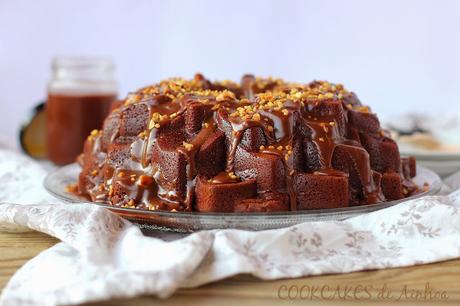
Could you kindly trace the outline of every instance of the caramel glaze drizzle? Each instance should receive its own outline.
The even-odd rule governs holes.
[[[290,199],[290,210],[296,210],[296,196],[293,185],[293,177],[299,170],[294,163],[293,156],[294,138],[301,124],[310,132],[309,138],[316,146],[320,155],[321,168],[311,172],[318,175],[348,176],[348,174],[333,168],[332,159],[335,149],[338,145],[362,148],[359,144],[347,139],[345,130],[349,109],[361,111],[363,107],[354,94],[346,91],[341,85],[336,85],[325,82],[314,82],[307,85],[289,84],[278,80],[264,79],[261,86],[261,81],[249,75],[243,77],[241,86],[231,91],[213,91],[211,83],[198,74],[193,81],[174,79],[149,87],[144,88],[133,94],[129,95],[122,107],[113,111],[120,112],[132,103],[142,103],[148,107],[152,119],[146,129],[131,145],[131,159],[124,166],[128,170],[120,170],[119,167],[105,165],[104,175],[90,178],[95,187],[88,192],[94,201],[107,202],[114,184],[119,184],[128,190],[127,197],[136,201],[120,204],[129,207],[136,205],[147,209],[190,210],[197,172],[195,159],[197,153],[207,138],[218,129],[226,132],[222,126],[230,123],[232,132],[227,134],[227,162],[225,170],[209,180],[214,183],[234,183],[240,179],[232,176],[236,151],[246,130],[253,127],[261,127],[269,145],[259,147],[259,154],[273,154],[280,157],[284,164],[286,183],[286,190]],[[186,135],[190,142],[185,142],[176,149],[186,157],[187,165],[186,170],[187,184],[186,199],[182,199],[175,191],[167,191],[162,187],[161,174],[157,165],[151,165],[152,149],[163,128],[173,125],[174,121],[183,116],[191,103],[202,103],[207,106],[206,116],[202,127],[196,135]],[[380,188],[375,182],[369,170],[369,158],[367,154],[367,162],[358,162],[356,167],[363,184],[363,192],[367,203],[374,203],[384,200]],[[339,104],[343,111],[341,117],[331,113],[318,114],[314,111],[323,103],[332,103]],[[93,150],[101,154],[99,167],[102,167],[105,154],[100,147],[100,135],[96,135],[93,140]],[[357,151],[349,150],[349,154],[353,155]],[[360,156],[356,155],[352,159],[358,160]],[[406,182],[407,189],[412,187]]]

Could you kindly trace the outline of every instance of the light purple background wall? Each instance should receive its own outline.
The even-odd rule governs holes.
[[[297,81],[308,81],[315,78],[341,82],[358,93],[362,100],[383,116],[417,109],[438,113],[460,111],[460,1],[416,1],[368,1],[362,0],[340,1],[251,1],[247,0],[219,1],[214,0],[190,1],[97,1],[91,0],[69,1],[0,0],[0,104],[1,108],[0,137],[14,140],[19,124],[32,104],[46,96],[46,86],[50,73],[50,61],[54,55],[110,55],[116,62],[121,94],[168,76],[192,76],[195,71],[200,71],[212,78],[237,80],[244,72],[278,76]]]

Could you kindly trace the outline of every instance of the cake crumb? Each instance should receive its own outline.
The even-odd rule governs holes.
[[[66,186],[66,192],[75,194],[76,193],[78,192],[78,185],[76,184],[70,184]]]

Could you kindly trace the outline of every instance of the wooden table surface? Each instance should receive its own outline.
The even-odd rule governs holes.
[[[404,268],[370,271],[336,275],[328,275],[286,280],[268,281],[261,281],[255,278],[243,275],[194,289],[180,290],[171,298],[162,300],[149,296],[126,300],[114,300],[90,305],[204,305],[234,305],[238,306],[253,305],[353,305],[357,304],[362,305],[395,304],[402,305],[460,305],[460,260],[453,260],[440,263]],[[55,244],[57,240],[44,234],[35,232],[25,233],[0,233],[0,287],[4,287],[12,274],[28,260],[36,255],[41,251]]]

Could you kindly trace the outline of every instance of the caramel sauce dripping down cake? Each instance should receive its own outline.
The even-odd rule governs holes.
[[[82,168],[79,178],[77,192],[95,202],[102,202],[117,206],[154,210],[213,212],[264,212],[335,208],[371,204],[404,198],[419,191],[412,179],[415,175],[415,158],[400,156],[397,145],[381,127],[377,116],[366,106],[362,104],[354,93],[340,85],[318,80],[307,84],[290,83],[279,79],[244,76],[239,84],[231,81],[211,82],[198,73],[192,80],[177,78],[169,79],[134,92],[116,106],[105,120],[102,130],[95,130],[87,138],[82,155],[78,159]]]

